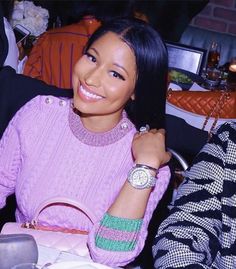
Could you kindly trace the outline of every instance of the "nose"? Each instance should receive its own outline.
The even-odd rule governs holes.
[[[95,86],[96,87],[100,86],[100,83],[102,72],[101,68],[97,67],[95,68],[94,68],[87,73],[85,77],[85,81],[87,85],[91,86]]]

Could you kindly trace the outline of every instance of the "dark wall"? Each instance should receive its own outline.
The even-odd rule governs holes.
[[[186,1],[180,0],[165,1],[163,0],[150,0],[146,1],[137,1],[137,9],[148,15],[149,21],[154,27],[154,28],[158,30],[163,38],[170,41],[177,41],[180,39],[181,35],[192,19],[195,16],[206,6],[209,1],[207,0],[199,0],[195,1],[185,0]]]
[[[178,41],[182,33],[193,18],[196,15],[206,6],[209,1],[207,0],[198,0],[194,1],[186,0],[133,0],[130,2],[133,2],[136,10],[147,15],[148,18],[153,27],[158,30],[163,38],[170,41]],[[93,0],[82,0],[66,1],[62,0],[57,1],[39,0],[34,0],[34,3],[48,9],[50,14],[49,23],[49,28],[51,28],[56,21],[57,16],[59,16],[61,20],[62,25],[68,24],[75,20],[76,14],[79,14],[80,10],[86,7],[86,2],[89,2]],[[106,2],[113,3],[114,5],[114,9],[117,9],[118,1],[106,0]],[[96,2],[100,4],[105,1],[97,0]]]

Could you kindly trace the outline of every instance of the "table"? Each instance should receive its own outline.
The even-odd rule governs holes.
[[[47,264],[48,264],[47,269],[74,269],[75,267],[79,269],[80,268],[87,269],[85,268],[92,269],[117,269],[119,268],[114,268],[93,262],[90,257],[84,257],[72,254],[68,252],[64,252],[56,249],[40,245],[38,245],[39,258],[38,259],[38,265],[42,267]]]

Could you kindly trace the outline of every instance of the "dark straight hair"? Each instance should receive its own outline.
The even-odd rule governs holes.
[[[147,124],[152,128],[164,128],[166,93],[167,87],[168,65],[168,59],[166,47],[159,34],[151,26],[144,22],[136,19],[117,19],[105,24],[103,24],[90,38],[85,49],[85,53],[93,43],[99,38],[108,32],[112,32],[118,35],[133,51],[136,59],[137,75],[137,79],[134,92],[135,96],[135,101],[129,100],[125,108],[129,118],[135,125],[137,129]]]

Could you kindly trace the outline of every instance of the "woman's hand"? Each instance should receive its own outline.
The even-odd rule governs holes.
[[[167,152],[165,149],[165,130],[163,129],[153,129],[148,132],[138,132],[134,137],[132,145],[132,150],[135,161],[135,163],[140,164],[144,164],[152,167],[157,169],[162,165],[166,163],[170,160],[171,156],[171,153]]]
[[[170,160],[171,154],[165,150],[165,130],[163,129],[158,130],[153,129],[148,132],[144,132],[135,134],[133,141],[132,146],[133,155],[137,164],[142,164],[150,166],[157,169],[162,165],[166,163]],[[109,214],[115,216],[130,219],[138,219],[143,218],[152,188],[146,188],[141,190],[134,188],[127,180],[121,190],[115,201],[112,205],[108,211]],[[150,170],[150,174],[151,172],[154,177],[154,171]],[[159,193],[162,190],[158,190]]]

